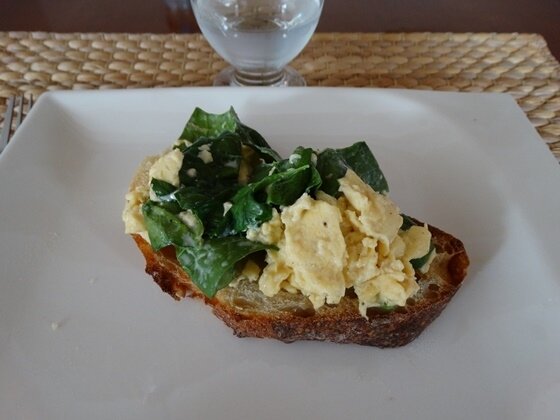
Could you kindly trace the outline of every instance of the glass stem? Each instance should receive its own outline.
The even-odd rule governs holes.
[[[234,77],[235,83],[244,86],[270,86],[278,84],[284,79],[285,75],[284,69],[275,70],[271,71],[257,72],[252,72],[243,70],[235,69]]]

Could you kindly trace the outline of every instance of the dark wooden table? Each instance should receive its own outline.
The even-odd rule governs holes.
[[[560,0],[471,0],[467,1],[453,0],[326,0],[318,31],[324,32],[414,32],[418,31],[441,32],[526,32],[543,34],[555,58],[560,59]],[[68,32],[149,32],[156,33],[179,32],[194,32],[198,30],[191,13],[180,14],[172,13],[166,8],[164,0],[0,0],[0,30]]]

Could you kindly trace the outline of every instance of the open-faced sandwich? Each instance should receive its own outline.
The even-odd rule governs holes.
[[[146,259],[146,270],[165,292],[177,300],[187,296],[203,299],[239,337],[269,337],[288,342],[299,340],[322,340],[387,347],[401,346],[416,338],[441,312],[460,286],[466,274],[469,261],[462,242],[451,235],[403,214],[389,197],[387,182],[367,144],[362,142],[338,149],[315,150],[299,146],[287,159],[282,159],[256,131],[241,123],[233,108],[223,114],[209,114],[197,107],[174,145],[160,155],[146,158],[140,165],[130,186],[123,215],[126,233],[131,234]]]

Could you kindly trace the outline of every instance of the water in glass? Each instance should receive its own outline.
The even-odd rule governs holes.
[[[234,77],[233,84],[270,84],[281,83],[288,75],[283,70],[284,66],[297,56],[305,46],[316,28],[322,7],[322,0],[228,0],[193,0],[193,10],[203,33],[216,52],[235,67],[235,71],[230,71]]]

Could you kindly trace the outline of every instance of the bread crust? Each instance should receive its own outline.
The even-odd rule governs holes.
[[[172,247],[155,253],[150,245],[138,234],[131,235],[146,259],[146,271],[164,291],[178,301],[187,296],[202,300],[213,309],[214,314],[225,322],[238,337],[272,338],[285,342],[293,342],[299,340],[315,340],[385,347],[396,347],[405,345],[415,339],[443,310],[460,287],[467,273],[469,260],[463,244],[458,238],[429,225],[437,253],[427,273],[418,275],[419,291],[407,303],[405,307],[389,311],[371,308],[367,312],[368,318],[361,316],[358,310],[358,300],[350,289],[338,305],[325,305],[315,311],[307,298],[300,294],[295,295],[283,292],[272,298],[265,297],[258,289],[256,282],[244,282],[235,287],[228,287],[218,292],[214,298],[208,299],[201,293],[181,267],[176,259]]]

